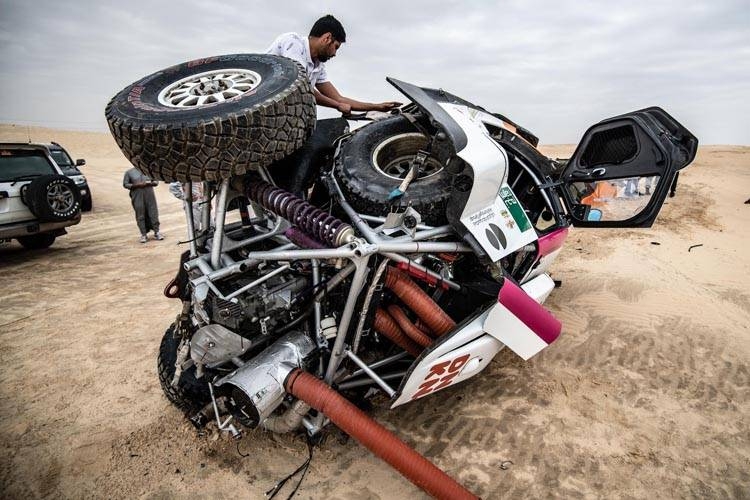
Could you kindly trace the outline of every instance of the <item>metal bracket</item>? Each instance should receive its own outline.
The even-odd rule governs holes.
[[[538,185],[538,189],[543,189],[552,188],[564,185],[565,183],[562,181],[551,181],[553,182],[549,182]]]
[[[391,212],[387,215],[383,224],[376,229],[376,231],[380,231],[389,236],[394,233],[401,231],[413,238],[416,233],[417,227],[421,222],[421,215],[409,205],[405,211],[400,213],[396,212]]]

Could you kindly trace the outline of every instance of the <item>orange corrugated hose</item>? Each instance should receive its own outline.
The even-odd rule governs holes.
[[[415,357],[420,355],[422,348],[408,337],[404,333],[392,317],[384,310],[380,308],[376,310],[374,322],[374,327],[377,332],[393,341],[397,345]]]
[[[406,305],[410,307],[419,318],[426,323],[433,332],[438,336],[442,336],[455,328],[455,323],[432,298],[407,276],[396,268],[389,267],[386,276],[385,285],[399,297]]]
[[[286,391],[324,414],[338,427],[361,443],[377,456],[385,461],[417,486],[435,498],[456,500],[478,498],[428,460],[398,438],[316,377],[299,369],[294,369],[284,382]]]
[[[423,332],[412,323],[401,308],[393,303],[392,305],[388,306],[387,311],[405,334],[422,347],[427,347],[432,343],[432,339]]]
[[[425,323],[420,319],[418,319],[415,324],[422,332],[434,338],[436,335],[429,328],[426,323]]]

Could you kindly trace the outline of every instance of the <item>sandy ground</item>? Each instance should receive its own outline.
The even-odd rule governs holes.
[[[503,351],[485,372],[466,383],[394,411],[376,409],[373,416],[483,498],[556,497],[573,498],[748,497],[750,489],[750,297],[746,286],[750,271],[747,230],[750,219],[750,147],[702,147],[695,162],[682,175],[677,197],[669,200],[651,230],[574,230],[552,271],[563,282],[546,304],[564,324],[563,336],[528,363]],[[141,244],[121,178],[128,165],[109,135],[0,126],[0,140],[59,140],[75,158],[86,157],[85,171],[94,195],[94,210],[47,251],[24,251],[16,242],[0,247],[0,467],[0,496],[11,498],[257,498],[307,458],[302,438],[251,432],[238,444],[212,432],[199,436],[161,394],[154,365],[160,337],[177,312],[177,305],[160,292],[175,270],[183,236],[180,205],[161,184],[157,190],[165,241]],[[332,432],[316,454],[297,498],[364,499],[423,498],[417,489],[355,442]],[[544,147],[550,156],[569,154],[570,147]]]

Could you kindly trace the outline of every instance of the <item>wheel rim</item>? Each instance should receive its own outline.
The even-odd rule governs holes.
[[[58,184],[50,187],[47,193],[47,200],[50,207],[57,212],[66,212],[70,210],[75,203],[75,198],[71,189],[63,184]]]
[[[395,180],[402,180],[408,173],[415,156],[419,150],[423,150],[428,144],[428,137],[420,133],[404,133],[389,138],[377,146],[373,153],[372,163],[375,169],[383,175]],[[431,177],[443,171],[443,165],[433,158],[429,156],[420,168],[418,179],[423,179]]]
[[[158,94],[158,101],[165,106],[179,108],[193,108],[215,104],[236,99],[258,87],[262,79],[257,72],[241,69],[224,69],[205,72],[189,76],[167,86]]]

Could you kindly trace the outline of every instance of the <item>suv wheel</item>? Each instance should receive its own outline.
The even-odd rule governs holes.
[[[17,238],[19,242],[24,248],[29,249],[45,249],[51,246],[54,242],[56,238],[55,234],[47,233],[43,233],[34,235],[19,237]]]
[[[71,179],[62,175],[46,175],[34,179],[28,186],[23,195],[24,200],[33,214],[43,222],[54,222],[70,220],[80,213],[81,205],[81,197],[79,189]]]

